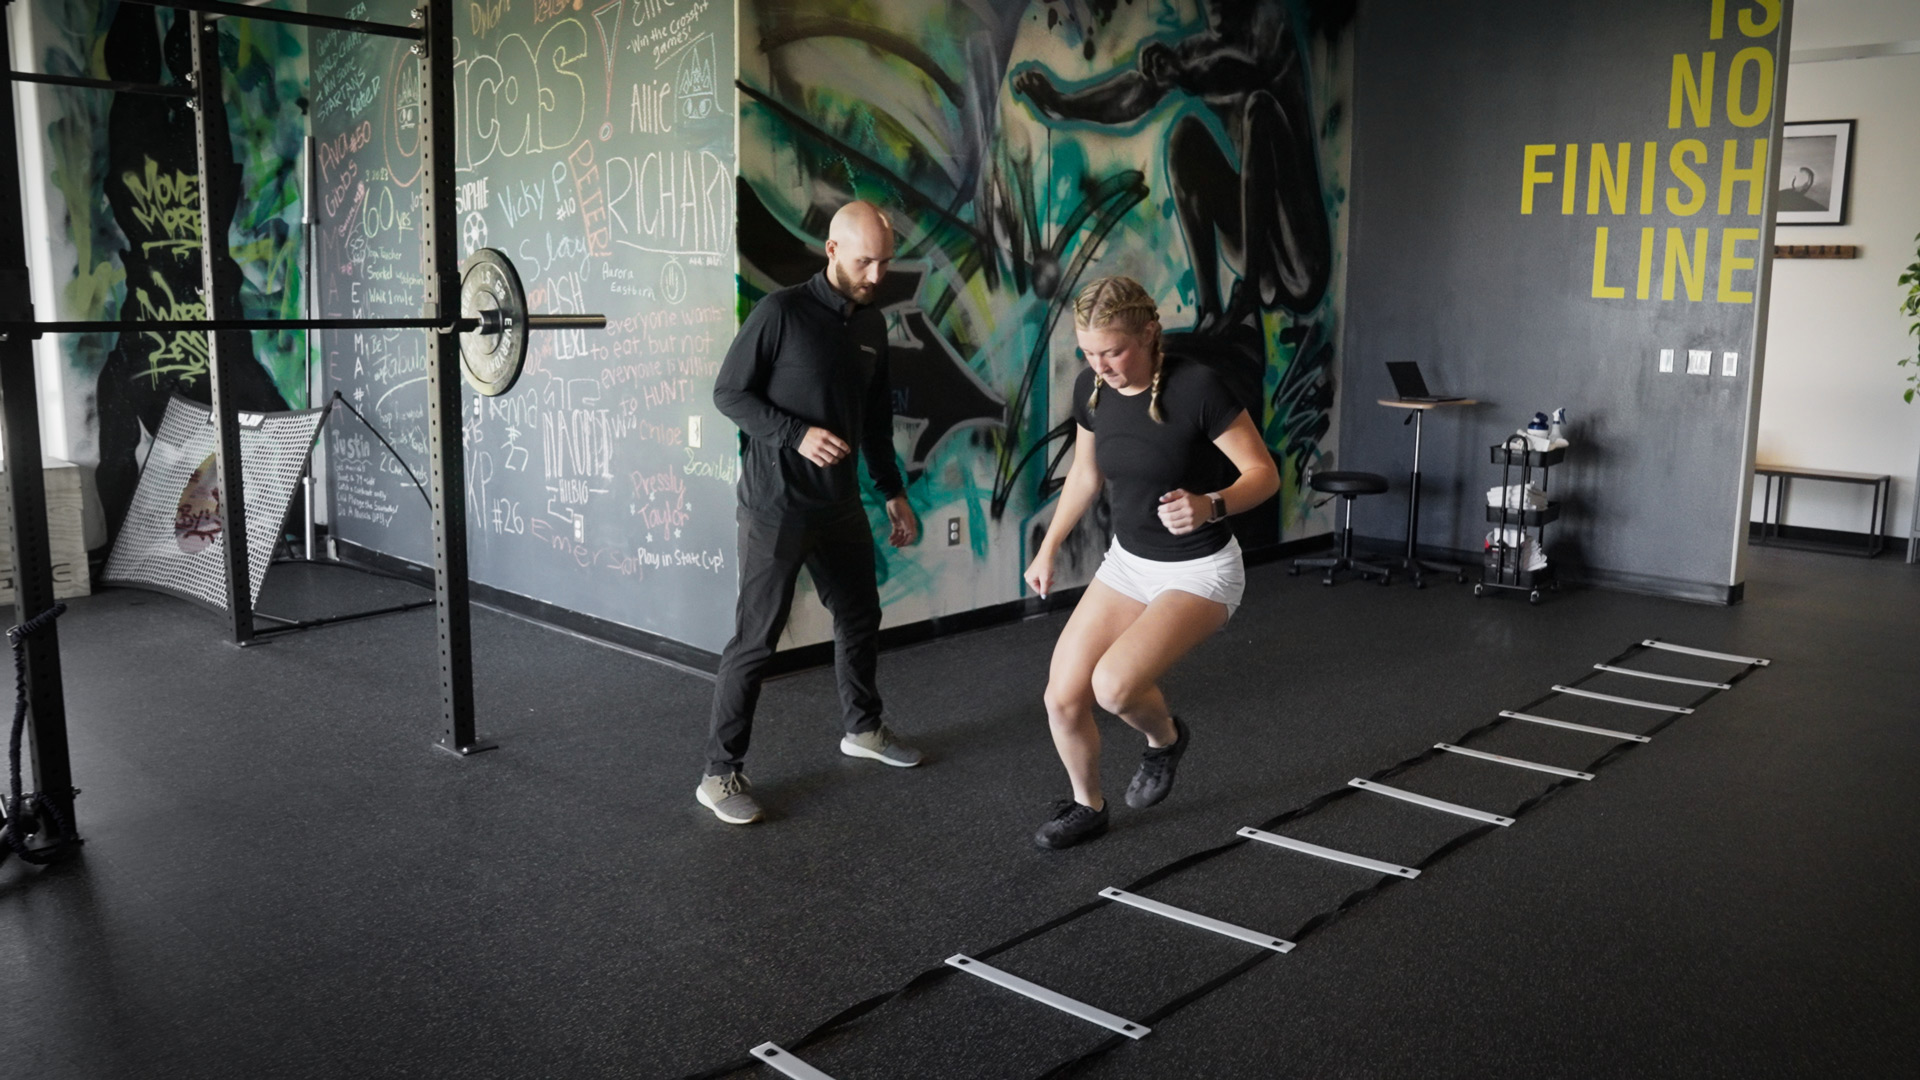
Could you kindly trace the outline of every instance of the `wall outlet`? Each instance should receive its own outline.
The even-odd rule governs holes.
[[[1659,365],[1658,370],[1662,373],[1673,373],[1675,369],[1675,350],[1670,348],[1664,348],[1659,351]]]
[[[573,528],[575,543],[584,543],[584,517],[576,511],[573,517]]]
[[[1722,365],[1721,372],[1722,376],[1729,377],[1737,376],[1738,372],[1739,353],[1730,351],[1722,352]]]
[[[687,423],[687,434],[688,446],[697,449],[702,447],[702,417],[698,415],[689,415]]]
[[[949,546],[958,546],[961,541],[961,522],[958,517],[948,518],[947,527],[947,542]]]
[[[1711,375],[1712,355],[1711,350],[1695,349],[1688,352],[1688,359],[1687,374],[1692,375]]]

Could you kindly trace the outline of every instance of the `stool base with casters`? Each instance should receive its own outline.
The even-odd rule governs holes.
[[[1451,574],[1457,583],[1464,584],[1468,579],[1467,571],[1463,566],[1415,558],[1404,558],[1398,561],[1399,567],[1410,574],[1415,588],[1425,588],[1423,573],[1432,573]]]
[[[1340,535],[1339,552],[1336,557],[1295,560],[1289,570],[1289,574],[1298,576],[1302,569],[1325,569],[1323,584],[1333,586],[1337,571],[1349,570],[1362,577],[1377,577],[1380,584],[1390,584],[1391,573],[1389,567],[1354,559],[1352,555],[1352,528],[1351,519],[1353,500],[1362,495],[1385,493],[1389,486],[1385,477],[1367,472],[1329,471],[1313,473],[1307,482],[1312,490],[1342,498],[1346,511],[1345,523]]]

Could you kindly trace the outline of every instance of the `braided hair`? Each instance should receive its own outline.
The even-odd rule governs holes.
[[[1154,372],[1150,388],[1149,415],[1156,423],[1165,423],[1159,402],[1164,364],[1164,352],[1157,305],[1138,282],[1126,276],[1112,276],[1096,279],[1081,290],[1074,302],[1074,317],[1076,330],[1117,330],[1132,336],[1148,347],[1154,363]],[[1087,405],[1089,412],[1096,409],[1103,380],[1095,377],[1093,390]]]

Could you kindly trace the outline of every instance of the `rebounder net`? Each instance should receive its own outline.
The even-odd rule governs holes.
[[[226,611],[226,554],[219,494],[215,428],[210,407],[176,396],[171,399],[147,457],[134,496],[106,566],[103,582],[157,589]],[[262,583],[323,418],[325,409],[264,413],[238,413],[251,600],[257,603]]]

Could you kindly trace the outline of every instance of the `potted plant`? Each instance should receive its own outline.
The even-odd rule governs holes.
[[[1902,313],[1910,319],[1909,333],[1920,338],[1920,234],[1916,234],[1916,261],[1908,266],[1898,280],[1899,284],[1908,286],[1908,292],[1901,306]],[[1907,563],[1912,564],[1920,559],[1920,470],[1916,472],[1915,507],[1910,521]],[[1920,383],[1920,369],[1906,377],[1908,384],[1903,396],[1906,403],[1912,403]],[[1916,369],[1920,368],[1920,355],[1902,357],[1898,362],[1902,366],[1913,365]]]
[[[1908,266],[1898,280],[1898,284],[1909,286],[1909,291],[1902,304],[1902,313],[1912,321],[1909,327],[1910,334],[1920,337],[1920,257]],[[1920,371],[1907,375],[1908,388],[1904,392],[1904,401],[1912,403],[1916,393],[1920,388]],[[1912,365],[1920,369],[1920,356],[1904,356],[1897,362],[1902,366]],[[1915,236],[1916,246],[1916,256],[1920,256],[1920,233]]]

